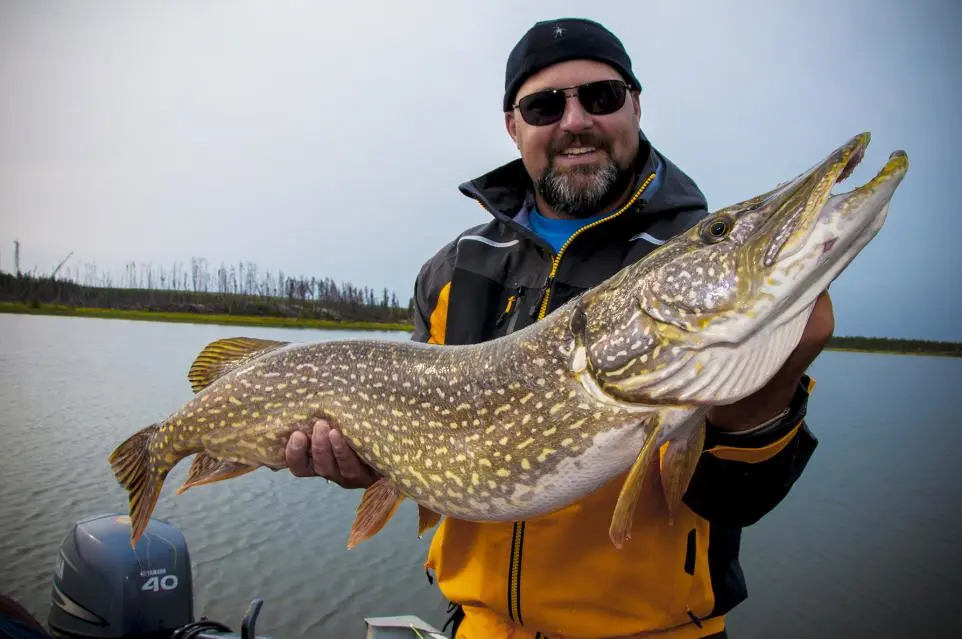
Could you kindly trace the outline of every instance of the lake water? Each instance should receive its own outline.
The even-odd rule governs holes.
[[[953,637],[962,635],[956,607],[962,592],[962,561],[957,545],[962,529],[962,359],[827,352],[812,369],[818,383],[809,411],[809,423],[821,442],[803,478],[786,501],[744,535],[742,555],[750,596],[729,621],[731,638],[892,637]],[[185,372],[196,354],[211,340],[240,334],[297,341],[365,337],[408,338],[404,333],[357,333],[0,315],[0,592],[17,599],[42,621],[46,619],[54,560],[62,539],[73,521],[93,514],[126,510],[126,497],[108,470],[106,457],[119,441],[190,398]],[[195,612],[238,628],[246,606],[255,596],[265,599],[257,631],[282,638],[363,637],[363,616],[415,613],[440,627],[446,604],[426,579],[421,566],[431,535],[416,539],[416,507],[406,501],[384,531],[350,553],[343,548],[360,493],[264,470],[175,497],[173,493],[186,474],[186,462],[173,470],[155,512],[180,527],[189,542],[195,589]]]

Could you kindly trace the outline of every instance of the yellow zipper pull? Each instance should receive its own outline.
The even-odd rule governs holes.
[[[520,298],[522,291],[522,287],[517,287],[512,289],[507,300],[506,306],[496,321],[496,327],[499,329],[510,316],[512,311],[516,305]]]

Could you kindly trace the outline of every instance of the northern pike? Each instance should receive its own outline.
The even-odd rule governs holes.
[[[187,374],[195,395],[176,412],[130,436],[108,456],[117,481],[128,491],[132,546],[136,545],[154,509],[168,473],[183,458],[195,454],[186,479],[177,492],[266,468],[285,468],[284,446],[294,429],[308,433],[315,419],[326,418],[381,477],[362,494],[348,539],[349,549],[380,531],[406,497],[418,503],[420,536],[445,516],[480,522],[525,520],[567,506],[628,471],[609,524],[611,541],[619,549],[630,536],[633,510],[652,467],[670,514],[678,508],[703,448],[706,413],[711,406],[732,403],[761,389],[778,371],[798,343],[816,299],[878,233],[888,213],[890,200],[909,167],[906,153],[896,150],[874,178],[850,192],[832,195],[833,185],[847,177],[861,160],[871,137],[866,132],[849,140],[809,170],[763,194],[713,212],[648,255],[564,304],[540,321],[507,336],[474,345],[442,345],[370,339],[296,343],[241,337],[218,340],[203,348]]]

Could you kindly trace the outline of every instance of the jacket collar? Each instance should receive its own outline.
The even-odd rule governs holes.
[[[496,218],[505,221],[512,220],[534,203],[533,185],[520,157],[459,185],[459,191],[466,196],[476,200]],[[664,173],[662,185],[643,209],[648,216],[683,208],[706,208],[706,199],[693,180],[653,147],[645,135],[641,132],[639,149],[635,161],[634,187],[649,175],[658,164],[656,154],[661,160]]]

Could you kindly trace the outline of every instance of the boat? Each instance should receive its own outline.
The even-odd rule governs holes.
[[[191,564],[186,540],[181,531],[167,520],[152,518],[135,547],[130,546],[130,519],[126,514],[114,512],[89,516],[74,522],[65,536],[57,553],[51,587],[51,599],[46,627],[50,638],[61,639],[281,639],[269,634],[258,634],[256,622],[264,601],[258,597],[251,600],[238,630],[206,617],[195,618]],[[387,617],[368,617],[358,624],[358,639],[447,639],[441,632],[414,614]]]

